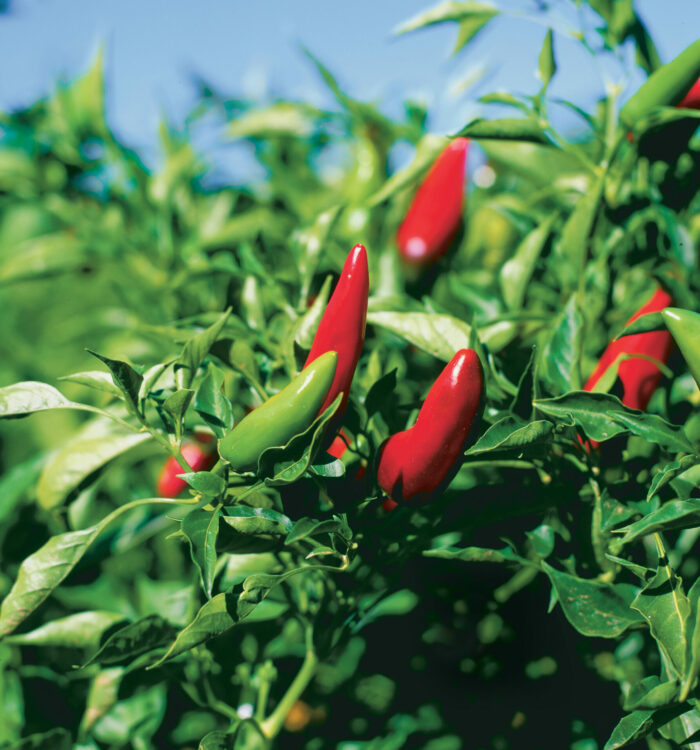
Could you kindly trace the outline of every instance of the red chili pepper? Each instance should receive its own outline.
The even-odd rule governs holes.
[[[685,95],[678,103],[675,107],[679,108],[700,109],[700,77]]]
[[[204,448],[213,441],[212,436],[206,433],[195,433],[195,440],[184,442],[181,449],[182,455],[194,471],[202,471],[210,469],[216,461],[217,455],[215,447]],[[174,457],[170,457],[164,464],[157,482],[157,492],[159,497],[174,498],[181,494],[188,486],[186,482],[176,475],[186,473]]]
[[[595,369],[584,386],[584,391],[592,391],[599,380],[621,354],[641,354],[665,363],[669,357],[672,345],[672,337],[668,331],[657,331],[625,336],[610,343],[601,357]],[[618,376],[623,386],[622,403],[630,408],[644,410],[660,380],[662,374],[657,365],[649,360],[640,358],[632,358],[621,361],[618,367]],[[657,289],[649,301],[638,310],[628,321],[627,326],[641,316],[653,312],[658,312],[672,304],[672,299],[663,289]]]
[[[415,504],[427,501],[451,480],[461,464],[463,453],[473,438],[483,405],[484,377],[478,356],[473,349],[464,349],[457,352],[433,384],[420,410],[416,422],[411,428],[393,435],[384,442],[380,450],[377,477],[379,484],[395,503],[408,502]],[[393,509],[385,504],[387,510]]]
[[[340,277],[320,322],[304,367],[326,352],[331,351],[337,352],[337,363],[335,376],[327,396],[320,409],[319,414],[330,405],[341,391],[344,395],[335,419],[344,413],[347,403],[351,384],[364,342],[369,284],[367,255],[364,245],[358,244],[351,251],[347,257]]]
[[[410,265],[430,266],[446,252],[458,231],[462,220],[465,177],[465,166],[469,141],[465,138],[457,138],[444,149],[430,169],[415,195],[404,219],[397,232],[397,243],[401,257]]]

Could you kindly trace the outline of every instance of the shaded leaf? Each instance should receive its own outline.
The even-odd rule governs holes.
[[[588,437],[599,442],[627,432],[674,451],[692,452],[693,449],[682,428],[671,424],[658,416],[627,408],[615,397],[608,394],[575,391],[557,398],[534,401],[536,409],[554,418],[574,423],[582,428]]]
[[[466,453],[467,456],[478,455],[490,452],[510,449],[520,451],[530,446],[545,444],[551,441],[554,424],[546,420],[538,420],[528,423],[511,416],[506,416],[491,426]]]
[[[27,645],[78,648],[89,648],[97,646],[104,632],[111,628],[117,623],[125,619],[122,614],[105,611],[89,611],[77,613],[51,621],[29,632],[8,637],[8,641],[16,644]]]
[[[692,499],[675,501],[664,504],[658,509],[646,515],[641,519],[625,527],[616,530],[616,532],[625,534],[620,541],[623,544],[627,544],[653,533],[681,528],[692,528],[700,525],[700,499]]]
[[[211,597],[214,576],[217,558],[216,545],[219,529],[220,508],[216,507],[213,511],[197,508],[191,511],[182,520],[181,529],[189,543],[192,560],[198,567],[203,588],[208,597]]]
[[[542,569],[548,576],[556,593],[558,600],[567,619],[576,630],[583,635],[593,637],[615,638],[631,626],[641,621],[640,616],[629,608],[637,590],[634,586],[623,584],[611,585],[579,577],[557,570],[543,561]]]
[[[642,615],[649,626],[650,631],[668,661],[668,665],[675,673],[678,679],[682,679],[685,672],[686,644],[686,622],[690,613],[690,605],[683,591],[681,581],[668,566],[661,562],[654,578],[644,586],[631,603],[631,608]]]
[[[160,615],[152,614],[128,624],[111,634],[94,655],[83,666],[95,663],[107,665],[124,664],[136,657],[167,644],[171,642],[178,630]]]

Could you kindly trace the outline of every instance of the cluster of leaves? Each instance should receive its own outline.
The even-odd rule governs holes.
[[[529,96],[498,92],[481,97],[487,114],[461,130],[483,149],[496,176],[492,185],[470,190],[464,229],[449,255],[422,277],[408,276],[398,263],[393,237],[417,183],[447,140],[426,133],[424,109],[409,101],[399,122],[345,93],[324,65],[310,57],[338,103],[333,112],[282,99],[262,105],[225,99],[206,87],[183,133],[162,127],[162,166],[153,173],[115,139],[105,122],[101,63],[27,110],[3,116],[0,149],[0,291],[5,315],[0,402],[3,477],[0,481],[0,694],[4,713],[0,741],[14,748],[188,747],[267,748],[282,729],[305,729],[308,750],[331,746],[326,707],[353,715],[338,748],[461,747],[465,723],[448,728],[436,708],[423,700],[406,707],[396,704],[397,679],[373,670],[365,655],[383,616],[411,618],[427,595],[419,573],[438,563],[457,569],[461,588],[446,591],[461,613],[463,581],[479,579],[482,562],[501,568],[477,628],[482,647],[504,638],[503,616],[512,597],[524,607],[542,582],[574,631],[596,643],[592,665],[602,678],[619,684],[623,716],[604,748],[614,750],[646,737],[653,750],[693,744],[700,728],[697,698],[700,652],[698,561],[693,551],[700,516],[698,391],[679,357],[672,359],[646,413],[623,407],[610,376],[596,394],[580,390],[601,351],[659,282],[682,307],[694,308],[700,286],[697,255],[700,154],[693,139],[694,113],[660,110],[629,134],[616,123],[620,87],[610,86],[594,114],[547,95],[556,66],[554,34],[548,31],[539,58],[540,90]],[[287,444],[262,452],[256,470],[238,475],[219,462],[211,471],[192,472],[181,454],[182,441],[198,430],[219,438],[299,371],[345,254],[359,240],[370,250],[371,294],[367,337],[344,423],[348,449],[340,461],[321,450],[323,430],[336,404]],[[443,362],[465,345],[477,348],[488,374],[482,430],[447,492],[428,507],[384,512],[372,468],[385,436],[406,426]],[[203,117],[216,118],[231,139],[247,143],[266,174],[263,184],[244,188],[212,187],[205,162],[191,145],[193,131]],[[630,1],[586,7],[600,25],[595,34],[575,33],[590,54],[621,55],[631,44],[646,71],[658,66],[658,56]],[[449,1],[406,23],[403,32],[443,23],[459,23],[458,50],[500,13],[483,3]],[[191,492],[177,500],[153,497],[155,473],[168,455],[178,459]],[[32,681],[57,687],[74,722],[41,715]],[[559,106],[580,115],[584,131],[569,139],[552,126],[549,109]],[[415,148],[411,164],[390,173],[391,150],[408,142]],[[422,640],[455,641],[447,626],[432,623]],[[490,105],[515,109],[515,117],[488,118]],[[635,322],[634,331],[657,329],[658,316]],[[572,742],[576,750],[599,746],[579,732]],[[479,650],[481,679],[493,670]],[[549,666],[538,662],[527,674],[546,674]],[[353,696],[353,709],[341,709],[344,692]]]

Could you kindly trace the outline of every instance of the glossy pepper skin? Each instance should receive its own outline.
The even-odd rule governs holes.
[[[407,264],[423,267],[431,266],[446,252],[459,229],[462,220],[463,210],[466,159],[469,143],[468,139],[460,137],[452,141],[437,158],[419,187],[397,232],[397,242],[400,255]]]
[[[306,367],[282,390],[242,419],[219,443],[219,454],[236,472],[256,469],[259,455],[267,448],[284,445],[293,437],[309,427],[318,414],[334,379],[338,357],[334,351],[328,351]]]
[[[217,455],[212,443],[213,437],[206,433],[195,433],[194,440],[184,442],[181,449],[183,456],[194,472],[205,471],[211,468],[217,460]],[[164,464],[158,478],[156,488],[159,497],[175,498],[188,488],[187,483],[176,475],[185,473],[183,469],[174,457],[170,457]]]
[[[700,76],[700,39],[693,43],[667,64],[657,69],[625,104],[620,111],[620,120],[628,126],[633,126],[657,107],[678,105],[690,91]]]
[[[380,450],[377,474],[378,483],[394,503],[420,504],[428,501],[449,483],[461,464],[463,454],[474,437],[483,408],[484,376],[478,356],[473,349],[464,349],[457,352],[438,377],[431,388],[420,410],[416,422],[411,428],[393,435],[384,442]],[[384,509],[393,510],[393,503],[385,502]]]
[[[641,354],[665,363],[669,356],[672,345],[671,335],[666,330],[628,335],[611,342],[604,352],[584,387],[584,391],[592,391],[605,372],[621,354]],[[618,369],[618,377],[623,387],[622,404],[633,409],[644,410],[660,380],[662,374],[657,365],[647,359],[631,358],[620,362]],[[628,320],[627,325],[646,313],[659,312],[672,303],[671,297],[661,289],[657,289],[650,299]]]
[[[369,285],[368,263],[366,249],[359,243],[348,254],[342,272],[320,322],[304,366],[307,367],[327,351],[337,351],[337,365],[333,382],[321,407],[321,412],[332,403],[339,393],[343,392],[343,398],[333,421],[338,423],[346,409],[350,388],[363,345],[365,333]],[[335,431],[330,429],[329,435]]]
[[[662,311],[662,316],[667,327],[673,336],[696,382],[700,386],[700,314],[690,311],[677,308],[667,308]]]

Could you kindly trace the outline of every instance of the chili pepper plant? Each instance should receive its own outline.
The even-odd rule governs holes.
[[[408,100],[399,118],[343,90],[342,77],[305,52],[335,102],[326,110],[302,101],[234,99],[205,82],[184,125],[161,124],[162,161],[152,169],[115,137],[105,116],[102,59],[31,106],[2,116],[0,136],[0,295],[4,326],[0,355],[0,748],[88,750],[127,748],[484,749],[700,748],[700,556],[700,400],[699,139],[700,41],[662,61],[632,0],[588,1],[535,11],[543,40],[531,91],[480,92],[481,115],[447,136],[431,133],[427,108]],[[429,25],[455,25],[457,56],[510,12],[488,4],[440,3],[402,25],[398,33],[430,33]],[[605,75],[592,110],[577,95],[555,96],[558,45],[575,43]],[[222,146],[247,150],[262,168],[262,180],[237,187],[217,180],[216,156],[195,147],[200,126],[217,124]]]

